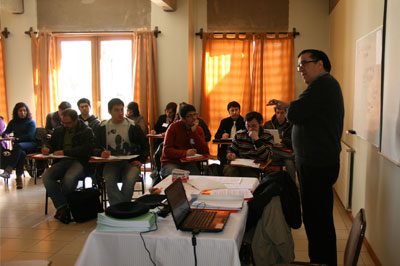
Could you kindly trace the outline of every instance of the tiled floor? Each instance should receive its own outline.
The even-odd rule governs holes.
[[[44,216],[45,191],[40,178],[35,186],[32,179],[26,176],[24,180],[25,185],[23,190],[16,190],[14,175],[9,181],[7,186],[2,178],[0,181],[0,209],[1,213],[0,222],[0,262],[16,260],[29,260],[46,259],[52,261],[52,265],[58,266],[69,265],[74,265],[89,233],[95,228],[96,222],[92,221],[80,224],[72,223],[68,225],[64,225],[53,218],[54,210],[51,201],[49,204],[49,215]],[[342,262],[347,237],[351,226],[351,222],[346,213],[342,208],[340,204],[335,204],[334,215],[337,234],[338,261]],[[303,227],[298,230],[293,230],[295,245],[296,260],[307,260],[307,240]],[[358,265],[374,265],[369,255],[363,246]],[[150,185],[151,179],[146,177],[146,186]]]

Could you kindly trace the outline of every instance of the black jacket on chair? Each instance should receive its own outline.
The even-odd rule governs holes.
[[[294,229],[300,228],[302,223],[301,215],[300,198],[296,184],[294,182],[287,171],[277,171],[279,172],[274,172],[265,177],[253,193],[253,199],[248,202],[249,209],[246,226],[246,231],[252,227],[257,225],[259,218],[261,218],[264,208],[274,196],[280,196],[283,213],[286,221],[289,226]]]

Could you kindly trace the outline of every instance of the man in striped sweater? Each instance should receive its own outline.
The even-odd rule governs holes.
[[[272,136],[263,130],[262,123],[263,125],[263,118],[261,114],[257,112],[248,112],[245,117],[245,123],[246,129],[238,131],[233,140],[232,145],[228,147],[227,160],[230,161],[240,158],[252,159],[262,163],[270,159],[272,151],[271,152],[272,144]],[[228,165],[227,165],[224,168],[223,172],[225,176],[258,177],[260,169]]]

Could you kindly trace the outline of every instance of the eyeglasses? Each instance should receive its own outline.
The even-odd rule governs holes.
[[[193,118],[198,116],[198,113],[191,113],[189,114],[188,114],[184,117],[187,118]]]
[[[318,60],[303,60],[305,61],[301,61],[297,66],[297,70],[298,72],[308,63],[314,62],[318,62]]]

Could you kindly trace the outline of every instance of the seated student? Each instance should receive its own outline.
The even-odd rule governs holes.
[[[2,135],[7,136],[13,133],[13,136],[16,138],[13,142],[13,148],[10,157],[7,161],[8,163],[4,169],[4,171],[0,176],[4,178],[9,178],[13,169],[16,168],[16,181],[17,189],[22,189],[23,185],[22,176],[24,172],[24,166],[26,154],[36,147],[35,137],[36,125],[35,121],[32,118],[31,113],[27,105],[23,102],[19,102],[14,106],[13,113],[13,119],[9,123],[6,129]]]
[[[245,119],[245,123],[246,129],[237,132],[231,146],[228,147],[226,160],[231,161],[237,158],[243,158],[256,160],[262,162],[267,161],[271,155],[271,135],[264,131],[262,127],[263,118],[261,114],[253,111],[246,114]],[[259,177],[259,169],[244,167],[225,165],[223,172],[225,176]]]
[[[227,108],[229,115],[229,117],[222,119],[220,123],[219,127],[215,135],[215,139],[222,139],[235,138],[236,132],[240,130],[245,129],[245,123],[243,118],[240,114],[240,105],[237,101],[233,101],[228,103]],[[227,163],[226,159],[227,145],[219,145],[218,150],[218,158],[220,161],[221,165],[225,165]]]
[[[142,163],[145,163],[148,153],[148,143],[146,137],[141,129],[131,120],[124,116],[124,105],[123,101],[117,98],[113,98],[108,103],[108,111],[111,115],[111,119],[103,121],[97,129],[95,134],[96,144],[95,155],[103,158],[107,158],[111,155],[139,155],[139,157],[133,159],[106,163],[103,170],[103,175],[106,185],[106,189],[110,205],[112,205],[123,202],[130,202],[132,198],[135,182],[139,175]],[[122,186],[120,191],[117,184],[122,181]]]
[[[208,142],[211,140],[211,133],[208,127],[208,126],[204,120],[198,116],[197,118],[198,122],[198,125],[202,128],[204,133],[205,141]],[[175,121],[177,121],[181,118],[179,113],[177,113],[175,119]],[[184,105],[188,104],[185,102],[183,102],[179,104],[179,109]]]
[[[2,116],[0,116],[0,135],[2,135],[6,128],[6,124],[4,120],[4,117]],[[0,141],[0,150],[2,149],[6,149],[7,147],[7,145],[5,141]]]
[[[165,135],[165,133],[167,129],[174,120],[176,115],[177,104],[174,102],[170,102],[166,105],[165,110],[165,114],[159,116],[159,117],[154,127],[154,130],[151,131],[151,134],[161,134]]]
[[[144,119],[142,115],[140,115],[139,107],[137,103],[135,102],[130,102],[127,106],[127,112],[126,117],[134,121],[135,125],[139,126],[139,127],[146,136],[147,133],[147,127]]]
[[[56,128],[51,137],[49,146],[43,147],[41,151],[45,155],[52,153],[55,155],[64,155],[68,157],[57,160],[53,163],[51,167],[46,169],[42,176],[44,185],[48,194],[57,210],[54,217],[63,223],[67,224],[71,221],[70,210],[65,196],[72,192],[76,189],[79,179],[85,177],[85,169],[88,163],[94,144],[94,140],[93,131],[80,120],[76,111],[69,108],[63,111],[61,116],[62,126]],[[61,179],[61,183],[57,182]]]
[[[291,133],[292,129],[292,124],[287,120],[286,115],[286,109],[275,106],[274,108],[275,112],[271,120],[265,123],[264,126],[265,129],[277,129],[282,140],[283,148],[292,149]],[[273,147],[272,162],[273,166],[276,163],[283,162],[285,165],[287,171],[294,181],[296,180],[296,171],[294,159],[294,156],[292,152],[287,152],[278,147]]]
[[[266,122],[264,125],[265,130],[266,129],[276,129],[278,130],[282,140],[282,144],[283,144],[285,148],[292,149],[292,144],[291,137],[292,127],[293,125],[287,120],[286,115],[286,109],[275,106],[274,108],[275,114],[273,115],[271,120]]]
[[[151,130],[150,134],[161,134],[165,137],[165,133],[168,128],[174,121],[176,115],[177,105],[175,102],[170,102],[166,105],[165,110],[165,114],[159,116],[159,117],[154,127],[154,130]],[[154,153],[154,159],[157,171],[161,170],[161,164],[160,160],[163,146],[159,144],[163,144],[163,139],[155,139],[153,148],[155,152]]]
[[[200,170],[196,162],[182,163],[181,164],[180,159],[197,154],[209,154],[209,149],[205,139],[203,129],[199,126],[198,119],[195,107],[189,104],[185,104],[180,107],[179,113],[181,118],[179,121],[172,123],[165,134],[164,145],[161,160],[161,176],[165,177],[171,174],[172,170],[177,168],[182,169],[189,170],[191,174],[200,174]]]
[[[90,115],[91,105],[90,100],[86,98],[80,98],[82,99],[78,100],[77,105],[81,114],[79,115],[79,119],[82,121],[94,131],[98,125],[99,127],[100,121],[96,116],[92,115]]]
[[[71,104],[69,102],[63,101],[58,106],[58,111],[51,113],[47,114],[45,128],[48,134],[52,134],[53,130],[59,126],[61,126],[61,115],[63,111],[64,110],[70,108],[71,108]]]

